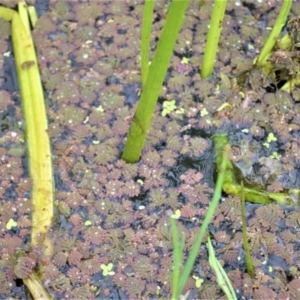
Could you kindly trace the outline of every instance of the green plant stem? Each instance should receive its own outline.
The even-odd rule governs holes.
[[[178,229],[176,225],[175,220],[171,218],[172,239],[173,243],[173,262],[172,283],[172,299],[178,299],[178,298],[180,294],[178,293],[180,274],[180,267],[182,260],[183,251],[183,247],[182,243],[179,242]]]
[[[220,197],[221,197],[222,189],[223,184],[226,172],[227,160],[228,152],[226,149],[223,153],[223,157],[218,174],[218,176],[215,189],[212,200],[207,212],[197,236],[196,240],[190,252],[185,265],[182,273],[180,277],[178,292],[179,296],[182,292],[190,274],[194,265],[201,244],[205,233],[209,224],[218,205]]]
[[[245,196],[243,182],[241,181],[242,192],[241,203],[241,207],[242,225],[243,243],[245,255],[246,265],[247,271],[251,278],[254,278],[255,274],[255,272],[254,268],[250,251],[249,243],[248,241],[246,229],[247,225],[246,224],[246,215],[245,200]]]
[[[142,85],[144,88],[146,81],[146,79],[148,75],[149,65],[149,52],[150,44],[151,28],[153,17],[153,12],[155,4],[155,0],[145,0],[144,6],[143,17],[142,29],[141,42],[141,67],[142,81]]]
[[[268,58],[273,48],[276,43],[281,32],[282,28],[285,24],[290,11],[291,6],[292,4],[292,0],[284,0],[279,14],[271,32],[256,62],[258,66],[263,66],[266,61]]]
[[[158,97],[161,90],[162,86],[173,51],[177,37],[182,25],[189,0],[172,0],[161,35],[150,66],[148,75],[144,86],[143,87],[140,99],[127,137],[127,141],[121,158],[127,162],[132,163],[139,161],[141,153],[151,122],[152,117],[154,113]]]
[[[215,0],[210,25],[209,31],[208,32],[204,55],[201,70],[201,74],[202,78],[206,78],[212,75],[214,66],[218,45],[220,34],[222,29],[222,25],[226,7],[227,0]]]

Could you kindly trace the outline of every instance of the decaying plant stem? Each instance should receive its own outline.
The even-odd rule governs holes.
[[[16,66],[21,97],[26,126],[26,135],[28,154],[30,176],[33,184],[31,198],[33,204],[31,238],[31,244],[33,248],[36,246],[42,246],[43,256],[48,257],[52,256],[52,245],[51,241],[47,235],[53,218],[53,200],[54,186],[52,174],[52,167],[49,137],[47,131],[48,126],[46,114],[44,97],[41,82],[36,55],[30,31],[26,3],[23,1],[19,1],[19,13],[11,9],[0,7],[0,17],[7,21],[11,21],[13,49]],[[41,284],[37,285],[37,275],[33,275],[23,281],[35,299],[42,299],[34,295],[48,295],[41,298],[45,299],[52,299],[41,287]]]

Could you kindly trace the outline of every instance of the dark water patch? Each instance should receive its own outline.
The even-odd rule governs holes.
[[[166,102],[167,100],[167,98],[163,97],[158,97],[157,103],[161,104],[162,106],[165,100]]]
[[[13,128],[12,124],[16,122],[15,121],[14,119],[10,117],[8,113],[4,111],[1,111],[0,114],[0,133],[3,133],[7,131],[11,130],[12,126]]]
[[[171,172],[174,181],[175,180],[176,180],[176,184],[179,184],[180,180],[179,179],[180,175],[184,173],[188,168],[189,166],[188,164],[184,164],[183,156],[178,158],[177,157],[177,161],[176,165],[171,168],[169,172]]]
[[[101,29],[102,24],[107,22],[107,17],[110,15],[106,14],[102,14],[101,16],[96,17],[95,22],[95,28]]]
[[[193,101],[197,103],[203,103],[204,99],[204,97],[200,97],[199,95],[195,94],[193,94],[192,97],[193,97]]]
[[[4,66],[2,71],[3,73],[2,78],[3,76],[3,82],[1,88],[11,93],[16,92],[14,91],[18,90],[18,81],[17,76],[14,59],[11,54],[7,57],[6,55],[4,61]],[[8,43],[11,44],[11,42]],[[11,47],[12,46],[8,47],[11,48]]]
[[[71,231],[73,227],[73,225],[68,222],[65,216],[64,216],[60,214],[59,217],[59,219],[57,221],[59,225],[59,228],[63,229],[67,231]]]
[[[49,11],[49,8],[50,0],[36,0],[35,5],[35,7],[37,11],[38,17],[42,17],[41,16]]]
[[[101,41],[102,41],[108,46],[114,43],[114,38],[112,37],[101,37]]]
[[[121,84],[120,80],[116,75],[112,75],[112,76],[107,77],[105,80],[106,85],[109,86],[113,84]],[[113,67],[115,67],[114,65]]]
[[[138,101],[140,97],[136,91],[141,87],[141,84],[137,83],[133,84],[128,84],[126,85],[121,93],[121,95],[125,96],[125,104],[130,106],[131,107]]]
[[[173,171],[172,169],[167,172],[166,179],[167,179],[169,183],[168,186],[171,187],[178,187],[180,183],[179,177],[175,175],[174,169]]]
[[[16,193],[16,189],[17,185],[14,183],[10,182],[10,186],[9,187],[5,189],[5,191],[3,195],[3,199],[8,202],[12,202],[16,201],[17,197],[18,199],[18,194]]]
[[[284,174],[279,178],[279,182],[281,182],[286,189],[299,188],[300,186],[300,170],[298,169],[294,169],[285,174]]]
[[[58,191],[64,191],[68,192],[70,191],[70,187],[64,183],[64,181],[62,180],[60,172],[57,168],[53,168],[53,174],[55,186],[55,190]]]
[[[268,257],[267,264],[263,265],[262,266],[262,267],[266,273],[267,274],[272,275],[272,273],[268,271],[268,269],[270,266],[274,267],[276,266],[281,268],[285,271],[288,271],[290,267],[291,266],[287,264],[284,259],[274,254],[269,254]]]
[[[186,170],[190,169],[194,169],[202,173],[203,173],[204,177],[203,181],[207,182],[212,188],[214,185],[214,172],[215,168],[214,163],[214,154],[212,150],[207,150],[201,157],[197,158],[195,158],[184,156],[179,157],[177,160],[178,163],[176,168],[173,169],[175,174],[179,178],[181,174],[183,174]]]
[[[138,211],[140,210],[140,206],[147,206],[149,202],[148,197],[148,191],[144,191],[146,192],[141,192],[138,196],[132,197],[130,199],[133,203],[133,210]]]
[[[182,132],[182,135],[189,135],[191,137],[196,137],[207,138],[211,139],[212,135],[215,134],[216,130],[214,128],[206,129],[198,129],[192,128]]]
[[[20,106],[21,104],[20,98],[18,95],[18,91],[19,89],[17,75],[16,71],[14,58],[12,54],[4,57],[4,65],[1,74],[2,84],[0,87],[1,90],[7,91],[10,95],[12,100],[15,105]],[[19,128],[17,120],[15,115],[16,111],[14,105],[8,105],[7,110],[0,112],[0,136],[7,131],[17,131]],[[7,40],[8,46],[8,51],[12,53],[12,44],[10,39]]]
[[[267,91],[265,92],[270,93],[276,93],[277,89],[277,87],[272,83],[264,89]]]
[[[253,3],[249,3],[242,1],[242,5],[247,8],[248,8],[249,11],[254,11],[256,9],[256,5]]]
[[[220,226],[216,228],[215,225],[211,224],[208,226],[209,230],[210,233],[215,234],[220,231],[224,231],[231,237],[233,234],[233,225],[231,220],[224,220]]]
[[[253,139],[252,136],[247,133],[245,133],[239,129],[240,130],[231,129],[230,133],[229,131],[228,133],[228,137],[230,141],[230,145],[233,146],[237,146],[237,147],[241,146],[242,142],[246,140],[249,141],[250,141]]]
[[[127,33],[127,29],[117,29],[117,33],[119,34],[126,35]]]

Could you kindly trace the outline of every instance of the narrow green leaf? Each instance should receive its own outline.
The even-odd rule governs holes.
[[[252,279],[255,275],[255,272],[249,246],[246,229],[246,218],[245,199],[245,195],[243,181],[241,181],[242,193],[241,202],[242,222],[243,245],[244,247],[247,272],[251,277]]]
[[[212,200],[205,217],[202,225],[199,231],[195,242],[190,252],[180,278],[178,293],[180,295],[182,292],[186,283],[191,272],[198,254],[201,243],[208,226],[218,205],[220,197],[221,197],[222,189],[223,184],[226,171],[226,168],[228,160],[227,155],[228,157],[228,150],[229,149],[225,148],[223,153],[223,157],[222,162],[218,171],[218,176],[216,185]]]
[[[170,61],[178,34],[181,28],[184,19],[185,13],[189,3],[189,0],[173,0],[170,6],[162,32],[150,66],[148,75],[144,86],[142,92],[127,138],[127,141],[121,158],[128,162],[133,163],[138,161],[140,157],[147,133],[148,132],[155,109],[157,101]]]
[[[212,13],[209,31],[207,36],[207,40],[201,69],[201,74],[202,78],[207,78],[212,74],[216,56],[218,45],[220,34],[222,29],[222,25],[226,7],[227,0],[215,0]]]
[[[143,15],[142,31],[141,40],[141,65],[142,83],[143,88],[144,86],[148,75],[149,65],[149,50],[150,46],[151,28],[153,17],[153,13],[155,2],[155,0],[145,0]]]
[[[180,273],[180,266],[182,261],[183,245],[180,244],[178,233],[178,229],[174,219],[170,218],[171,224],[172,237],[173,245],[173,261],[172,282],[172,299],[178,299],[179,295],[178,293]]]
[[[272,30],[266,42],[265,43],[263,48],[257,60],[257,64],[259,65],[263,65],[266,61],[270,54],[274,46],[275,45],[280,34],[283,26],[285,25],[287,18],[289,14],[292,3],[292,0],[284,0],[279,14],[274,25]]]
[[[217,282],[220,287],[223,291],[227,297],[228,300],[237,300],[234,290],[230,281],[225,271],[215,255],[214,249],[211,242],[209,235],[208,237],[207,244],[206,244],[208,249],[209,255],[209,264],[216,274]]]

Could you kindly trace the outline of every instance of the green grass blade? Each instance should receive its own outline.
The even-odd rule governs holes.
[[[204,55],[201,70],[201,74],[202,78],[207,78],[212,74],[216,56],[218,45],[220,34],[222,29],[222,25],[225,11],[227,2],[227,0],[215,0],[210,25],[209,32],[208,32]]]
[[[172,0],[161,35],[150,66],[148,75],[144,86],[142,92],[127,138],[127,141],[121,158],[128,162],[133,163],[138,161],[148,132],[155,109],[158,97],[161,90],[162,86],[173,51],[177,37],[182,25],[189,0]]]
[[[143,15],[142,31],[141,40],[141,66],[142,84],[143,88],[145,86],[147,75],[148,77],[149,63],[149,50],[150,46],[151,28],[153,17],[153,13],[155,2],[155,0],[145,0]]]
[[[208,237],[207,246],[209,254],[209,263],[213,270],[215,271],[218,284],[225,294],[229,300],[237,300],[234,290],[230,281],[225,271],[218,260],[215,255],[214,249],[211,242],[209,235]]]
[[[177,226],[174,219],[172,217],[171,219],[172,240],[173,242],[173,262],[172,283],[172,299],[177,299],[179,296],[178,290],[179,286],[180,270],[180,266],[182,262],[183,246],[181,242],[179,241],[178,230]]]
[[[220,167],[218,171],[218,176],[216,185],[212,201],[209,207],[206,215],[203,221],[203,223],[199,231],[195,242],[190,252],[180,278],[178,293],[180,295],[182,292],[190,274],[194,265],[203,237],[218,205],[221,196],[223,183],[226,170],[227,162],[228,151],[227,147],[223,153],[223,159]]]
[[[257,64],[259,65],[263,65],[266,61],[270,54],[274,46],[275,45],[280,34],[283,26],[285,25],[287,18],[289,14],[292,3],[292,0],[284,0],[279,14],[274,25],[272,30],[257,60]]]

